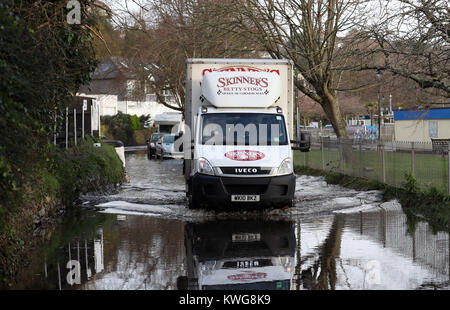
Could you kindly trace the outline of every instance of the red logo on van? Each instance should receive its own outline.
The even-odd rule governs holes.
[[[259,160],[265,157],[265,154],[261,152],[252,150],[233,150],[235,151],[230,151],[224,154],[224,156],[232,160],[241,161],[252,161]]]
[[[262,272],[246,271],[242,271],[242,273],[227,276],[228,279],[234,281],[250,280],[254,280],[263,279],[267,277],[267,274]]]

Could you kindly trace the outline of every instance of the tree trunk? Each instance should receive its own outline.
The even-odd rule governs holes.
[[[336,216],[333,220],[332,226],[328,235],[320,249],[319,256],[319,264],[316,264],[316,266],[320,266],[320,271],[313,289],[326,290],[335,290],[337,281],[336,261],[340,255],[342,236],[343,230],[345,223],[345,218],[342,216]]]
[[[337,137],[341,145],[342,154],[341,155],[345,163],[343,164],[351,164],[353,160],[353,152],[352,143],[349,138],[346,128],[346,124],[342,116],[338,102],[336,98],[330,95],[327,95],[326,100],[322,104],[322,108],[329,119],[333,127]],[[342,162],[340,160],[340,165]]]
[[[325,101],[321,104],[324,111],[331,123],[336,134],[337,138],[348,138],[348,134],[346,129],[346,125],[341,113],[340,110],[337,99],[332,96],[327,96]]]

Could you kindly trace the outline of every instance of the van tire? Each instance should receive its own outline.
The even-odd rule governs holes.
[[[293,199],[289,201],[286,206],[288,208],[293,208],[295,206],[294,199]]]
[[[199,209],[200,209],[200,205],[197,199],[194,198],[192,194],[190,196],[189,194],[188,201],[188,208],[192,210]]]

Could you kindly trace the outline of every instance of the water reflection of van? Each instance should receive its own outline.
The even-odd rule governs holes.
[[[185,243],[187,255],[187,262],[188,272],[187,277],[179,277],[178,282],[178,289],[223,290],[230,290],[234,289],[241,290],[285,290],[290,289],[294,268],[295,241],[294,226],[292,222],[273,221],[269,222],[257,221],[242,221],[213,221],[205,223],[187,223],[185,227]]]

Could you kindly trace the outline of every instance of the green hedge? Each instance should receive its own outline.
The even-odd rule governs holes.
[[[78,145],[68,150],[59,149],[49,145],[46,152],[46,159],[40,162],[33,163],[29,173],[23,176],[27,181],[21,186],[20,197],[17,208],[11,209],[4,215],[6,220],[1,223],[0,228],[0,288],[7,287],[13,283],[22,266],[28,263],[29,253],[40,240],[35,234],[37,228],[44,227],[50,233],[54,227],[54,223],[62,211],[69,210],[80,193],[102,190],[110,188],[124,180],[124,172],[122,163],[113,146],[101,143],[101,147],[94,147],[95,139],[88,137]]]
[[[101,147],[94,147],[94,139],[87,137],[88,138],[77,146],[65,151],[56,150],[53,152],[50,160],[51,174],[55,177],[60,189],[60,195],[66,205],[71,204],[79,193],[94,190],[112,184],[122,183],[124,175],[122,163],[113,146],[106,144],[101,144]]]

